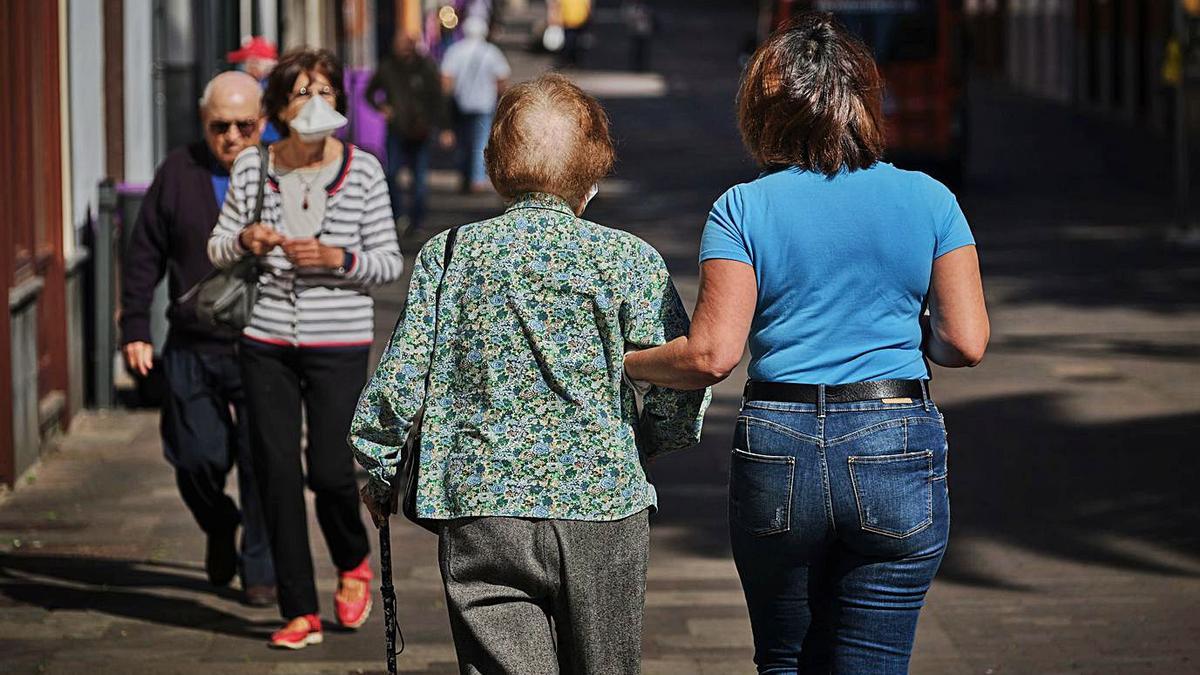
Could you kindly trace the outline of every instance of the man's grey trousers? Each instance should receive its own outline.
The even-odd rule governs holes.
[[[562,673],[604,675],[636,674],[640,672],[642,624],[648,556],[648,511],[642,511],[619,521],[601,522],[484,517],[447,521],[440,534],[439,559],[460,671],[471,675],[537,675]]]

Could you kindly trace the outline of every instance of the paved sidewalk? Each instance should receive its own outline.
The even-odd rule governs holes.
[[[937,370],[933,387],[950,427],[953,528],[950,550],[921,619],[912,671],[920,674],[1003,673],[1200,673],[1200,460],[1200,254],[1169,243],[1163,235],[1172,214],[1162,171],[1163,142],[1126,127],[977,85],[973,94],[974,156],[969,190],[961,200],[979,241],[994,330],[987,361],[976,370]],[[357,634],[330,633],[325,644],[296,653],[269,652],[263,641],[279,621],[274,611],[243,608],[232,590],[213,591],[203,579],[203,540],[180,501],[158,445],[156,414],[86,414],[21,489],[0,503],[0,673],[379,673],[383,667],[380,611]],[[604,97],[619,144],[619,167],[588,211],[588,218],[636,232],[662,251],[686,300],[695,297],[698,236],[710,203],[729,185],[756,173],[741,149],[732,120],[736,38],[754,25],[748,2],[661,0],[665,26],[652,78],[637,76],[634,89],[624,89],[619,39],[602,40],[579,79]],[[752,673],[749,626],[724,531],[728,444],[744,371],[718,386],[701,448],[666,458],[653,468],[663,507],[653,522],[644,670],[651,675]],[[432,535],[395,520],[393,545],[401,620],[409,645],[399,662],[406,673],[455,672]],[[493,214],[501,207],[495,196],[461,197],[437,190],[430,231]],[[403,303],[403,283],[379,293],[378,335],[387,335]],[[322,601],[329,604],[335,577],[319,537],[313,537]],[[545,60],[516,54],[518,72],[534,72]],[[723,39],[695,40],[724,26]],[[410,256],[420,239],[404,243]]]

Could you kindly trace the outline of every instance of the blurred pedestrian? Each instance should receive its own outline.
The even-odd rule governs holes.
[[[657,18],[650,4],[641,0],[626,0],[622,6],[622,14],[630,40],[630,68],[637,72],[645,72],[650,70],[652,42],[657,28]]]
[[[401,450],[415,414],[424,405],[416,511],[440,524],[440,565],[461,673],[635,673],[640,670],[641,634],[648,549],[648,513],[658,502],[640,458],[698,443],[707,391],[648,390],[639,415],[632,387],[623,386],[621,364],[626,349],[660,344],[686,332],[689,320],[660,255],[641,239],[579,218],[615,157],[604,112],[598,103],[561,75],[548,75],[513,88],[502,97],[487,151],[488,172],[508,207],[502,215],[434,236],[421,250],[413,274],[405,314],[360,401],[350,436],[359,462],[370,475],[362,495],[377,523],[386,519]]]
[[[335,602],[338,623],[347,629],[361,626],[370,611],[369,542],[360,515],[352,456],[346,438],[358,394],[365,383],[369,350],[373,336],[373,305],[368,289],[398,279],[402,266],[383,169],[373,156],[330,135],[345,124],[346,99],[341,65],[329,51],[302,49],[286,54],[270,75],[263,108],[285,136],[269,148],[269,166],[263,166],[257,149],[244,150],[234,162],[228,196],[208,243],[209,256],[218,267],[229,267],[246,255],[256,256],[261,266],[260,291],[238,348],[250,415],[252,449],[277,571],[280,611],[287,624],[271,636],[271,646],[296,649],[322,641],[322,633],[307,526],[301,453],[303,447],[309,488],[316,494],[317,519],[339,574]],[[268,175],[260,223],[246,224],[262,170]]]
[[[567,66],[577,66],[581,64],[583,53],[586,48],[586,32],[590,26],[592,7],[592,0],[559,0],[559,14],[564,33],[563,56],[563,63]]]
[[[458,130],[457,136],[462,164],[462,183],[464,192],[476,192],[488,189],[483,154],[499,94],[504,90],[511,75],[510,66],[500,49],[488,41],[488,23],[478,15],[466,18],[463,28],[464,39],[452,45],[443,58],[441,69],[444,90],[451,96]]]
[[[269,74],[278,62],[278,52],[275,44],[263,36],[253,36],[243,42],[242,46],[238,49],[227,53],[226,60],[229,64],[248,74],[260,83],[261,87],[265,89]],[[264,144],[269,144],[281,139],[280,135],[274,124],[269,121],[263,130],[260,141]]]
[[[411,176],[407,231],[417,231],[423,224],[427,200],[430,147],[435,130],[442,129],[442,144],[448,146],[453,143],[453,132],[448,129],[447,110],[437,64],[418,51],[416,42],[407,33],[397,32],[393,42],[393,53],[381,62],[365,92],[366,101],[385,116],[388,123],[387,167],[388,185],[393,213],[399,217],[404,213],[404,193],[399,180],[401,168],[408,166]]]
[[[155,288],[164,275],[168,277],[170,330],[161,363],[168,389],[162,405],[161,430],[165,457],[175,469],[180,494],[207,537],[205,569],[211,583],[223,587],[240,573],[244,601],[257,607],[274,602],[275,580],[263,512],[251,457],[245,396],[235,354],[236,333],[200,322],[188,292],[214,270],[204,250],[229,186],[231,165],[240,152],[257,144],[264,121],[261,112],[261,91],[251,76],[230,72],[219,75],[207,84],[199,104],[204,140],[174,150],[160,166],[142,204],[122,265],[122,307],[120,320],[124,356],[129,369],[144,377],[155,367],[150,332],[150,309]],[[225,492],[226,477],[236,463],[241,510]],[[239,525],[242,529],[240,559],[236,536]]]
[[[253,36],[245,41],[239,49],[228,52],[226,56],[227,62],[238,67],[256,80],[264,87],[271,71],[278,64],[278,52],[274,43],[262,36]]]
[[[766,172],[756,180],[731,188],[714,204],[702,237],[700,293],[689,337],[628,356],[625,369],[631,377],[682,388],[710,385],[730,375],[750,340],[749,380],[734,434],[729,494],[732,549],[748,603],[759,673],[819,672],[893,674],[907,672],[919,611],[945,551],[949,529],[946,434],[942,415],[929,397],[927,360],[948,367],[973,366],[982,359],[990,333],[977,256],[970,228],[952,192],[925,174],[900,170],[879,160],[883,152],[882,80],[868,48],[827,14],[807,13],[770,37],[751,59],[739,91],[739,123],[746,146]]]

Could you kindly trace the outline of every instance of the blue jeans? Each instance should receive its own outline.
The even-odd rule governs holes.
[[[428,177],[430,150],[429,140],[412,141],[403,139],[393,132],[388,134],[387,169],[389,192],[393,216],[398,218],[405,213],[404,192],[398,179],[400,171],[407,166],[412,174],[411,189],[412,193],[408,211],[410,230],[422,227],[428,194]]]
[[[461,117],[458,130],[461,156],[460,157],[464,187],[470,187],[479,184],[486,183],[487,179],[484,157],[484,151],[487,144],[494,114],[490,113],[463,113]]]
[[[907,672],[919,611],[943,556],[948,537],[947,448],[943,419],[932,402],[889,404],[876,401],[820,405],[747,400],[736,423],[730,473],[730,522],[733,553],[747,600],[754,636],[756,664],[760,673],[866,673],[881,675]]]

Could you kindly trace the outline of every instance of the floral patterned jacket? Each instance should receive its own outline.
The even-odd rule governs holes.
[[[563,199],[533,192],[518,199],[501,216],[460,228],[448,270],[441,270],[447,235],[433,237],[418,255],[403,316],[371,380],[360,399],[349,437],[358,461],[369,473],[368,489],[380,499],[389,493],[410,423],[422,403],[434,329],[436,288],[444,272],[436,350],[422,431],[417,509],[421,516],[438,520],[480,515],[609,521],[658,505],[655,491],[645,474],[639,450],[649,455],[697,444],[711,392],[650,389],[638,414],[632,389],[621,382],[626,350],[660,344],[686,333],[690,322],[660,254],[637,237],[577,218]]]

